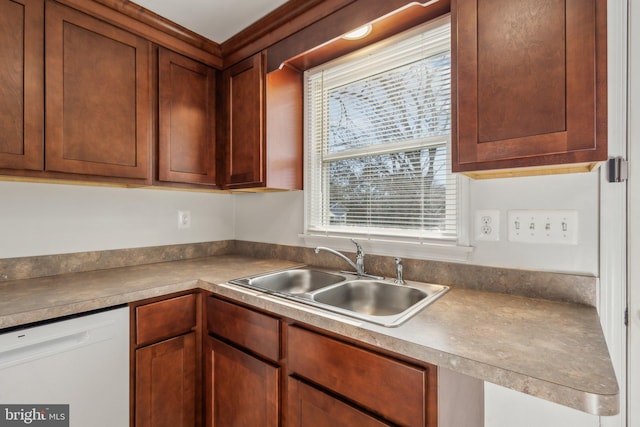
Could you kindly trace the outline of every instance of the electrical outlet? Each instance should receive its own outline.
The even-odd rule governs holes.
[[[190,228],[191,224],[191,215],[190,211],[178,211],[178,228],[181,229],[185,229]]]
[[[476,234],[476,240],[487,241],[499,241],[500,221],[500,212],[497,210],[480,210],[476,212],[475,224]]]
[[[514,210],[508,212],[508,240],[514,242],[532,243],[541,244],[565,244],[574,245],[578,244],[578,213],[574,210]]]

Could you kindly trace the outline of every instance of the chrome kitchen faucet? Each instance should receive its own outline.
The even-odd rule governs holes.
[[[373,279],[382,279],[382,277],[368,274],[364,271],[364,260],[365,254],[363,249],[361,245],[353,239],[350,240],[354,243],[356,247],[356,261],[355,263],[343,254],[333,249],[327,247],[319,246],[315,248],[315,253],[317,254],[321,251],[326,251],[331,253],[341,258],[351,265],[354,269],[356,274],[361,277],[365,277]]]

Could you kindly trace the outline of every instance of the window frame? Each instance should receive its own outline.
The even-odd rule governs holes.
[[[304,231],[300,236],[307,246],[328,245],[340,250],[352,250],[351,237],[364,243],[368,250],[373,250],[378,254],[453,261],[465,261],[473,249],[469,245],[469,185],[468,178],[461,175],[453,174],[456,180],[456,235],[450,237],[444,236],[440,237],[426,236],[423,231],[415,230],[419,237],[411,236],[413,230],[407,229],[399,234],[392,229],[387,232],[382,229],[372,232],[367,229],[359,229],[355,227],[345,230],[326,228],[319,229],[312,225],[310,219],[312,193],[322,190],[317,186],[328,185],[328,179],[319,180],[315,187],[311,185],[311,172],[305,167],[304,176],[305,185],[304,206]],[[422,32],[450,23],[450,15],[444,15],[424,24],[366,47],[314,68],[319,69],[353,60],[373,50],[383,49],[390,44],[395,44],[415,33]],[[392,143],[392,147],[380,145],[361,149],[362,155],[373,155],[386,152],[397,152],[398,148],[422,146],[415,140],[408,142]],[[311,125],[309,115],[304,114],[304,165],[310,164],[311,148],[306,129]],[[451,175],[451,132],[447,135],[423,138],[432,142],[446,140],[448,152],[448,171]],[[307,103],[307,82],[304,78],[304,107]],[[338,158],[346,154],[339,152],[329,157]],[[357,153],[358,149],[349,150],[349,156]],[[322,197],[329,197],[325,190]]]

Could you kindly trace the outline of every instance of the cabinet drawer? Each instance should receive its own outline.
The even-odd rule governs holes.
[[[191,331],[197,324],[197,294],[191,294],[184,296],[173,298],[136,307],[136,345],[144,345]]]
[[[427,372],[425,368],[415,367],[294,326],[287,328],[287,354],[289,370],[294,373],[345,397],[380,415],[390,421],[406,426],[426,426],[426,402]]]
[[[278,361],[280,354],[279,336],[280,326],[279,320],[275,318],[237,305],[214,298],[209,298],[207,304],[207,326],[209,333],[220,336],[273,361]]]

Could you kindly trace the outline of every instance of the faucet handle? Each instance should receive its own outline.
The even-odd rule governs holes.
[[[362,246],[358,243],[355,239],[351,238],[351,242],[356,246],[356,249],[357,255],[363,255],[364,253]]]
[[[397,276],[394,282],[395,283],[401,285],[406,284],[406,283],[403,278],[403,270],[402,259],[399,257],[395,257],[396,271],[396,276]]]

